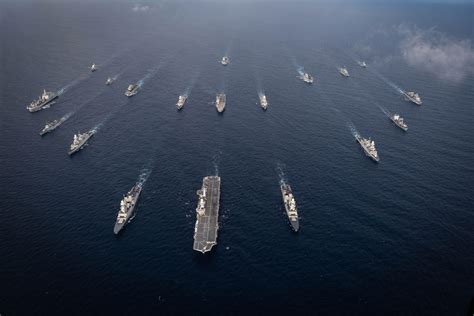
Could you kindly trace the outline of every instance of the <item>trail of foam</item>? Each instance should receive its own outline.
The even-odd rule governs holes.
[[[213,163],[214,171],[214,175],[217,176],[219,175],[219,166],[221,158],[222,151],[218,151],[213,157],[212,161]]]
[[[349,120],[347,123],[347,125],[351,133],[354,137],[355,138],[356,138],[360,135],[352,121]]]
[[[284,173],[285,164],[284,164],[279,161],[277,161],[276,167],[276,171],[279,178],[279,183],[282,184],[286,184],[287,182],[287,180],[285,172]]]
[[[194,75],[191,80],[189,84],[186,88],[184,92],[184,95],[189,96],[197,81],[199,77],[200,73],[199,69]]]
[[[147,166],[143,167],[139,176],[138,184],[143,187],[146,182],[151,174],[153,170],[152,166],[151,168],[151,163],[148,163]]]

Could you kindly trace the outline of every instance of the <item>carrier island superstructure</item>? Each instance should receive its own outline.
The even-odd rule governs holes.
[[[198,199],[198,204],[196,210],[196,220],[194,232],[194,240],[193,249],[200,252],[205,253],[211,250],[213,246],[217,244],[218,220],[220,197],[220,186],[221,180],[219,176],[208,176],[203,178],[203,181],[201,189],[197,191]]]

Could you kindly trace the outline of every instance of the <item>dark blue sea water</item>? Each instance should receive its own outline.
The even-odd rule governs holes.
[[[227,314],[296,312],[306,314],[395,314],[466,315],[474,292],[474,155],[473,136],[474,77],[468,68],[461,79],[451,80],[409,63],[400,49],[406,27],[414,32],[433,29],[455,43],[473,40],[473,5],[355,3],[198,1],[138,3],[94,1],[4,1],[0,2],[0,121],[2,134],[0,142],[1,175],[0,180],[0,315],[136,314],[203,313]],[[204,176],[217,173],[222,177],[219,244],[206,256],[192,250],[197,190]],[[149,173],[134,219],[118,238],[112,231],[121,198],[144,173]],[[292,185],[300,209],[301,227],[299,234],[292,233],[285,216],[278,185],[281,178]],[[45,89],[64,92],[51,108],[30,115],[24,108]],[[65,154],[75,132],[95,128],[99,130],[86,148],[71,158]],[[354,131],[374,139],[381,158],[379,165],[369,160],[354,140]],[[46,122],[69,113],[73,114],[60,128],[42,138],[38,134]],[[396,87],[419,91],[424,102],[421,107],[404,101]],[[400,113],[409,124],[408,133],[394,127],[382,110]],[[228,94],[225,114],[218,116],[212,102],[219,91]],[[297,78],[298,66],[315,75],[316,82],[310,87]],[[123,94],[128,84],[143,81],[141,92],[128,100]],[[256,104],[258,91],[264,90],[271,105],[266,113]],[[189,100],[181,112],[176,111],[177,96],[188,90]],[[226,52],[232,60],[227,68],[217,62]],[[352,77],[344,79],[336,69],[346,65]],[[107,76],[119,76],[112,86],[104,86]],[[361,69],[355,59],[365,59],[370,67]],[[93,61],[100,69],[92,74],[87,70]]]

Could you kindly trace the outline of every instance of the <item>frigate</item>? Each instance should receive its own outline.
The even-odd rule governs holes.
[[[36,112],[40,110],[44,109],[50,106],[52,101],[56,99],[59,95],[53,92],[49,92],[45,90],[44,90],[42,94],[37,100],[33,101],[26,107],[29,112]]]
[[[226,95],[222,93],[221,94],[217,94],[216,97],[215,105],[218,112],[221,113],[225,110],[226,102]]]
[[[379,157],[377,151],[375,147],[375,142],[369,138],[369,139],[364,138],[357,134],[356,139],[356,140],[360,145],[363,149],[366,155],[376,162],[379,162]]]
[[[78,133],[74,135],[73,141],[68,152],[69,156],[77,152],[82,149],[86,146],[88,140],[95,134],[95,130],[90,130],[90,131],[83,133]]]
[[[137,183],[123,198],[120,203],[120,207],[114,228],[114,234],[118,234],[125,226],[131,219],[133,214],[140,194],[142,189],[142,183]]]
[[[137,84],[130,84],[125,92],[125,94],[128,98],[129,97],[133,96],[137,94],[139,89],[139,85]]]
[[[403,92],[403,96],[404,95],[406,100],[409,101],[410,101],[418,105],[421,105],[422,103],[421,98],[418,93],[412,92]]]
[[[290,224],[293,230],[296,232],[299,230],[299,221],[298,212],[295,199],[292,191],[291,187],[283,182],[281,182],[280,187],[285,208]]]
[[[176,104],[178,110],[181,110],[184,106],[186,102],[187,98],[187,95],[180,95],[178,99],[178,102]]]
[[[408,129],[408,127],[406,123],[402,117],[398,114],[394,114],[389,116],[390,120],[394,123],[400,128],[404,131],[406,132]]]
[[[350,76],[348,71],[346,67],[342,67],[338,69],[340,70],[339,71],[341,75],[345,77],[349,77]]]

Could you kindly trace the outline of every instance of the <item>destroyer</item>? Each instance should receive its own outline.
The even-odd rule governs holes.
[[[221,59],[221,64],[225,66],[229,64],[230,62],[230,61],[229,57],[225,56]]]
[[[390,120],[394,123],[400,128],[406,132],[408,129],[408,127],[403,118],[398,115],[400,114],[394,114],[389,116]]]
[[[185,104],[187,99],[187,96],[185,95],[180,95],[178,99],[178,101],[176,105],[178,110],[181,110]]]
[[[350,76],[348,71],[346,67],[343,67],[339,68],[339,70],[340,74],[344,76],[344,77],[348,77]]]
[[[282,182],[280,186],[284,205],[286,210],[287,215],[291,225],[292,228],[296,233],[299,229],[299,221],[298,212],[295,200],[290,186]]]
[[[83,148],[84,148],[87,143],[88,140],[95,134],[95,130],[90,130],[90,131],[83,133],[78,133],[74,135],[73,143],[70,145],[70,149],[68,153],[70,155],[71,155],[77,152]]]
[[[95,63],[93,63],[90,68],[91,72],[94,72],[98,69]]]
[[[374,141],[370,139],[366,139],[360,136],[361,135],[356,135],[356,140],[361,146],[363,148],[366,155],[376,162],[379,162],[379,158],[375,145]]]
[[[213,246],[217,244],[218,219],[220,195],[220,187],[221,179],[217,176],[209,176],[204,178],[201,189],[197,191],[198,199],[198,204],[196,210],[196,220],[194,232],[194,240],[193,249],[203,253],[210,251]]]
[[[48,92],[44,90],[42,95],[36,100],[30,103],[30,105],[26,107],[29,112],[35,112],[46,108],[49,107],[50,103],[57,98],[58,98],[58,94],[57,94],[53,92]]]
[[[359,61],[357,62],[360,67],[365,68],[367,67],[367,65],[365,61]]]
[[[226,100],[226,95],[222,93],[223,94],[220,94],[216,95],[216,103],[215,101],[216,108],[219,113],[221,113],[225,110]]]
[[[127,194],[121,201],[119,210],[114,228],[114,234],[118,234],[130,220],[132,215],[134,214],[134,210],[138,199],[142,189],[142,183],[137,183]]]
[[[410,101],[418,105],[421,105],[422,103],[420,96],[419,97],[418,93],[412,92],[403,92],[403,96],[404,95],[406,100],[409,101]]]
[[[125,94],[128,98],[129,97],[133,96],[137,94],[139,89],[139,85],[135,84],[130,84],[125,92]]]
[[[42,136],[54,130],[58,127],[65,121],[66,121],[68,117],[66,116],[63,117],[58,120],[59,119],[57,119],[51,122],[48,122],[40,133],[40,136]]]
[[[259,94],[260,104],[263,110],[266,110],[268,106],[268,104],[265,94],[261,93],[263,94]]]
[[[309,74],[305,72],[300,78],[305,82],[309,84],[312,84],[314,80],[314,78]]]

